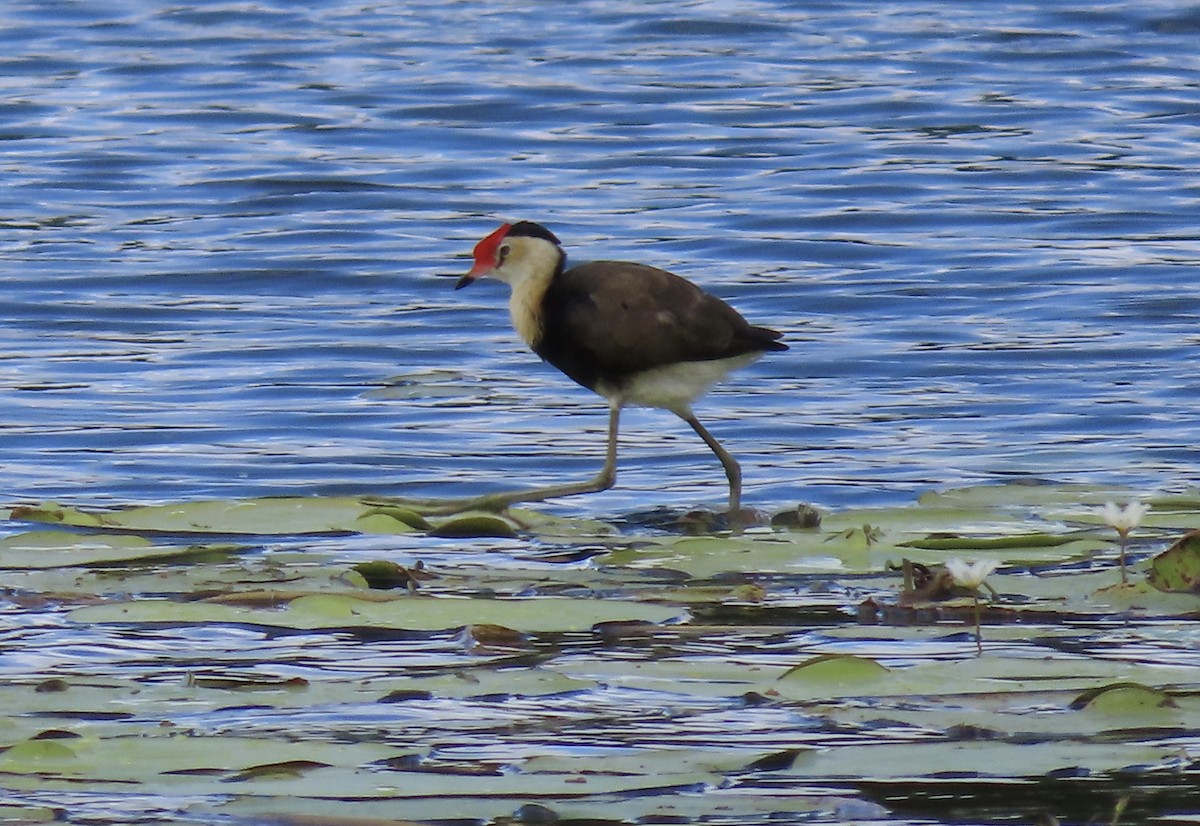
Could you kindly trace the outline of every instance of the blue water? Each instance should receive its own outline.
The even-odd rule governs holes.
[[[5,503],[50,499],[103,504],[291,493],[465,494],[590,477],[603,459],[604,405],[526,352],[509,326],[500,284],[451,290],[474,243],[504,219],[540,220],[561,236],[575,258],[629,258],[672,269],[726,298],[757,323],[782,330],[791,348],[735,375],[696,410],[744,465],[748,504],[904,502],[923,489],[1032,476],[1154,489],[1180,488],[1196,478],[1200,275],[1200,57],[1200,9],[1172,2],[1108,3],[641,2],[248,3],[14,2],[0,10],[0,484]],[[557,506],[603,516],[651,505],[720,504],[725,494],[720,466],[684,424],[657,410],[626,415],[617,490]]]

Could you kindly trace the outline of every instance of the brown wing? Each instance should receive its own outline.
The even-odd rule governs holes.
[[[787,349],[775,340],[780,334],[748,324],[732,307],[688,281],[664,270],[634,263],[602,261],[579,265],[560,274],[547,291],[543,306],[543,334],[535,352],[582,385],[593,388],[598,380],[617,382],[631,374],[670,363],[718,359],[769,349]]]

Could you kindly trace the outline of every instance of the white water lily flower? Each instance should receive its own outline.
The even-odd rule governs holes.
[[[1103,506],[1102,516],[1107,524],[1117,530],[1120,535],[1125,536],[1134,528],[1138,526],[1151,507],[1147,504],[1136,502],[1130,502],[1123,509],[1115,503],[1110,501]]]
[[[969,562],[959,559],[952,559],[945,562],[945,567],[957,585],[972,589],[976,589],[981,586],[988,576],[999,567],[999,562],[992,560],[978,560],[974,562]]]
[[[1117,531],[1120,541],[1119,565],[1122,584],[1128,583],[1128,576],[1126,564],[1126,548],[1130,531],[1139,525],[1146,514],[1150,509],[1149,505],[1138,502],[1130,502],[1123,508],[1110,501],[1103,506],[1102,515],[1106,523]]]
[[[952,559],[945,562],[945,568],[949,573],[955,584],[970,589],[972,594],[976,635],[976,648],[978,657],[982,655],[982,639],[981,616],[979,601],[979,588],[990,574],[999,566],[999,562],[994,560],[978,560],[971,563],[961,559]]]

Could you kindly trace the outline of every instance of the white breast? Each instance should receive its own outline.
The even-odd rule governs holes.
[[[690,410],[692,402],[733,371],[749,365],[758,359],[763,353],[754,352],[725,359],[683,362],[658,367],[635,374],[620,387],[599,383],[595,389],[600,394],[623,404],[666,409],[685,417]]]

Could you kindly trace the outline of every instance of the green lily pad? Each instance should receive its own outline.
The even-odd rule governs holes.
[[[379,744],[292,742],[281,739],[176,736],[168,731],[157,736],[90,738],[76,738],[66,742],[55,740],[25,740],[0,754],[0,769],[6,773],[6,783],[17,784],[16,777],[23,775],[36,780],[48,788],[77,786],[81,781],[99,785],[154,782],[157,786],[189,784],[189,778],[218,776],[232,780],[243,772],[259,766],[284,765],[290,762],[305,761],[318,762],[329,767],[344,767],[340,774],[347,775],[365,764],[395,754],[395,749]]]
[[[385,517],[415,530],[428,530],[431,526],[427,519],[415,510],[395,505],[370,507],[357,518],[356,522],[361,523],[374,517]],[[368,531],[372,532],[384,532],[382,531]]]
[[[46,806],[11,804],[0,804],[0,823],[28,824],[62,822],[62,811]]]
[[[513,525],[503,518],[494,514],[482,513],[472,513],[459,515],[436,525],[430,532],[430,535],[445,538],[479,538],[483,537],[512,538],[518,535]]]
[[[330,593],[305,595],[291,600],[281,609],[246,608],[212,601],[177,602],[166,600],[143,600],[88,606],[70,612],[71,621],[85,623],[156,623],[186,624],[217,623],[270,626],[308,630],[326,628],[365,627],[428,631],[452,629],[470,625],[498,625],[527,632],[585,631],[602,622],[636,621],[660,623],[677,619],[681,611],[669,607],[618,601],[553,598],[522,600],[455,599],[412,596],[383,601],[368,601],[356,595]]]
[[[901,547],[946,551],[1009,550],[1035,548],[1055,548],[1075,541],[1074,537],[1039,532],[990,537],[934,535],[899,543]]]
[[[67,526],[97,528],[105,526],[102,518],[96,514],[88,513],[52,502],[48,502],[39,505],[31,506],[16,506],[9,511],[8,518],[15,521],[24,521]]]
[[[1139,683],[1123,682],[1107,685],[1084,692],[1072,701],[1071,707],[1095,713],[1114,715],[1143,714],[1149,711],[1157,711],[1176,708],[1176,704],[1166,692]]]
[[[876,689],[879,681],[888,679],[891,670],[872,659],[844,654],[828,654],[813,657],[789,669],[776,680],[772,687],[773,691],[785,697],[800,698],[822,696],[831,691],[841,694],[849,693],[867,693]]]
[[[82,534],[48,531],[39,531],[0,538],[0,568],[19,570],[46,570],[62,568],[144,568],[156,565],[178,565],[220,561],[241,550],[238,546],[226,544],[206,544],[179,546],[159,544],[135,535],[107,534]]]
[[[150,799],[154,816],[166,801],[198,819],[328,823],[404,818],[424,822],[552,818],[633,822],[796,819],[872,823],[892,817],[854,790],[885,783],[889,800],[913,789],[928,820],[985,820],[996,789],[1056,795],[1050,808],[1066,821],[1086,822],[1101,808],[1070,803],[1073,793],[1100,776],[1104,794],[1190,779],[1180,737],[1200,728],[1200,686],[1194,660],[1195,593],[1165,593],[1143,582],[1117,587],[1115,532],[1094,520],[1100,503],[1133,499],[1128,492],[1066,486],[999,486],[927,495],[915,506],[823,510],[821,528],[686,537],[627,526],[621,535],[596,520],[512,509],[497,518],[521,540],[460,542],[428,538],[427,527],[466,518],[401,500],[289,497],[82,512],[48,506],[28,512],[53,525],[0,539],[12,649],[30,662],[0,682],[0,771],[11,794],[62,795],[82,789],[106,812]],[[930,566],[982,550],[1004,564],[983,604],[984,655],[976,657],[970,600],[901,603],[902,573],[886,565],[907,559]],[[172,557],[216,536],[242,538],[234,553]],[[1154,532],[1142,525],[1130,546],[1132,570],[1142,572]],[[1173,525],[1198,517],[1187,496],[1157,515]],[[403,584],[402,570],[421,573],[421,590],[369,588],[363,568],[377,584]],[[555,510],[588,514],[581,497]],[[85,800],[63,816],[86,820]]]
[[[417,582],[407,569],[390,560],[374,560],[367,562],[359,563],[352,566],[352,570],[362,577],[367,587],[374,589],[384,590],[415,587]]]
[[[852,655],[828,654],[813,657],[789,669],[779,679],[800,679],[812,681],[855,682],[865,679],[873,679],[887,674],[891,671],[872,659]]]
[[[885,743],[848,749],[830,749],[798,763],[787,773],[806,778],[859,780],[864,777],[881,780],[913,780],[961,776],[965,773],[981,778],[1027,778],[1039,778],[1056,773],[1096,774],[1114,772],[1134,764],[1169,766],[1172,755],[1169,748],[1124,745],[1118,749],[1097,748],[1096,744],[1066,741],[1035,743],[1014,743],[986,739],[963,741],[946,739],[912,743]]]
[[[1153,587],[1165,592],[1200,593],[1200,531],[1192,531],[1177,541],[1167,550],[1153,557],[1148,581]]]
[[[0,753],[0,770],[18,773],[25,771],[42,771],[54,766],[69,765],[78,759],[78,752],[69,745],[59,740],[37,739],[28,739],[13,745]]]
[[[268,497],[249,500],[212,500],[94,512],[84,512],[74,508],[52,507],[14,511],[12,518],[86,527],[101,527],[148,534],[276,535],[336,534],[354,532],[356,520],[371,510],[355,498]],[[404,523],[390,517],[396,526]]]
[[[938,492],[926,492],[917,499],[922,507],[974,508],[991,510],[1014,509],[1056,508],[1066,506],[1100,506],[1110,500],[1136,498],[1136,492],[1120,491],[1097,486],[1044,484],[1036,481],[1028,483],[1016,483],[1004,485],[983,485],[959,488]]]

